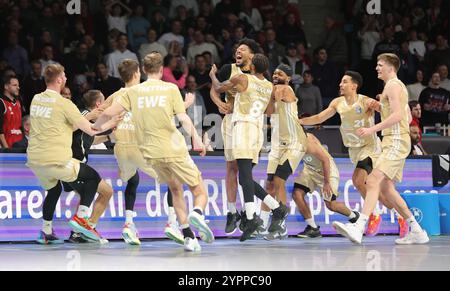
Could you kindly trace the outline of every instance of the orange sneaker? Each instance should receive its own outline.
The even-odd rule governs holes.
[[[409,227],[406,221],[403,217],[399,216],[398,217],[399,231],[399,235],[401,239],[405,237],[408,233],[409,231]]]
[[[96,241],[100,241],[100,237],[101,238],[99,234],[94,228],[90,226],[89,221],[87,218],[81,218],[76,215],[69,221],[69,224],[75,232],[81,233],[83,234],[90,239]]]
[[[371,214],[369,220],[368,226],[366,230],[366,236],[372,237],[377,235],[379,231],[381,222],[382,222],[382,218],[381,215],[377,215]]]

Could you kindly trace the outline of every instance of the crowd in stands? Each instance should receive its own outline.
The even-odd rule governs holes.
[[[81,14],[69,15],[66,10],[67,0],[0,0],[0,73],[2,78],[1,97],[4,102],[0,102],[0,145],[5,148],[7,144],[1,137],[8,128],[4,128],[7,105],[19,102],[23,116],[29,115],[31,101],[34,95],[44,90],[43,70],[48,64],[61,63],[65,67],[68,80],[65,96],[79,106],[84,94],[92,89],[100,90],[107,98],[122,86],[117,67],[123,59],[141,60],[149,52],[158,51],[165,57],[163,80],[176,84],[181,91],[195,93],[203,115],[219,112],[210,98],[211,81],[208,74],[212,64],[220,65],[233,62],[234,47],[242,38],[254,38],[270,61],[270,74],[281,62],[290,65],[294,72],[292,84],[298,98],[299,113],[305,116],[319,113],[338,95],[341,77],[348,68],[361,72],[365,80],[361,93],[375,98],[382,88],[374,70],[377,56],[386,52],[396,53],[402,61],[399,77],[408,87],[410,101],[418,101],[423,112],[419,127],[448,124],[450,85],[448,73],[450,66],[450,49],[448,43],[450,31],[450,9],[448,1],[434,0],[382,1],[382,15],[367,15],[366,8],[367,0],[341,0],[341,12],[325,18],[323,40],[317,47],[312,47],[305,32],[299,4],[294,0],[146,0],[81,0]]]

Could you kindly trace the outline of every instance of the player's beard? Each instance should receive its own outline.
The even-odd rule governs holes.
[[[250,61],[248,60],[246,61],[242,61],[241,64],[237,64],[236,62],[237,67],[241,68],[241,69],[247,66]]]

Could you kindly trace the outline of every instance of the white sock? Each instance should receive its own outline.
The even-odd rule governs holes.
[[[315,222],[314,218],[312,218],[304,220],[306,221],[308,225],[315,229],[318,227]]]
[[[52,221],[47,221],[43,220],[43,225],[42,230],[45,234],[49,235],[52,234]]]
[[[352,211],[350,215],[347,217],[350,219],[352,219],[356,217],[356,214]]]
[[[236,202],[229,202],[227,203],[228,207],[228,211],[233,214],[236,214],[237,212],[236,206]]]
[[[362,213],[360,213],[360,217],[359,218],[355,224],[355,225],[364,230],[365,230],[367,222],[368,222],[369,219],[370,218]]]
[[[176,212],[175,211],[174,207],[169,207],[168,220],[169,224],[176,224],[177,220]]]
[[[128,224],[132,224],[134,223],[133,221],[134,211],[128,210],[126,210],[126,222],[124,223]]]
[[[280,206],[279,202],[276,201],[272,196],[268,195],[264,198],[263,202],[272,210],[273,210],[279,207]]]
[[[416,220],[414,216],[411,216],[408,220],[407,218],[407,222],[410,227],[412,232],[422,232],[422,229],[418,222]]]
[[[260,215],[260,217],[263,221],[263,225],[264,229],[267,229],[269,223],[270,213],[270,212],[265,211],[261,210]]]
[[[81,218],[85,218],[89,216],[89,207],[80,205],[78,208],[77,215],[77,216]]]
[[[248,220],[252,220],[254,218],[255,210],[256,210],[255,203],[253,202],[247,202],[249,203],[245,203],[245,205],[246,215]]]

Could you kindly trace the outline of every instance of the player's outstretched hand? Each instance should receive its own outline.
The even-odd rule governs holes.
[[[380,102],[379,102],[376,100],[373,99],[367,102],[368,110],[374,110],[379,112],[381,110],[381,106]]]

